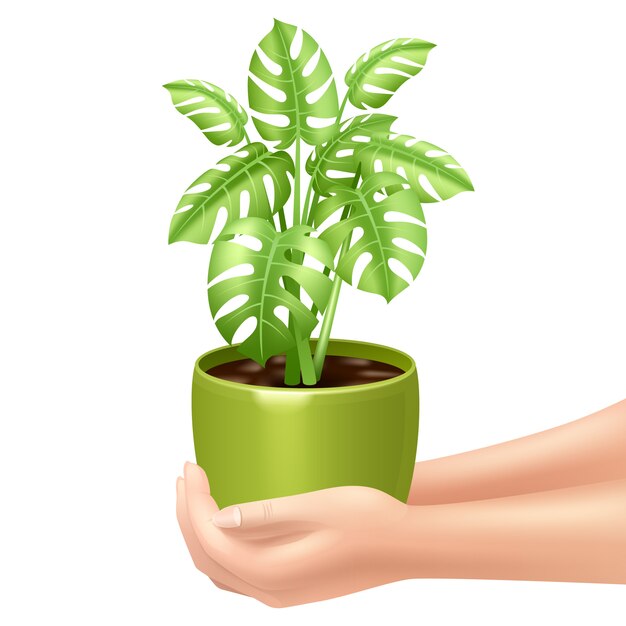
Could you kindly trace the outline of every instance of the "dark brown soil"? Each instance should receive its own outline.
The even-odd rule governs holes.
[[[404,373],[400,368],[384,363],[372,360],[348,357],[326,355],[321,378],[315,387],[322,388],[351,386],[381,381],[389,379]],[[284,382],[285,356],[277,356],[269,359],[264,367],[249,359],[239,360],[216,366],[206,371],[208,375],[234,382],[253,385],[280,388],[288,387]],[[298,387],[307,387],[301,383]]]

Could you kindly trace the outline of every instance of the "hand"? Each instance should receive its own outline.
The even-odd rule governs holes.
[[[250,596],[276,608],[335,597],[401,579],[394,563],[397,556],[395,536],[405,517],[408,507],[385,493],[367,487],[342,487],[228,507],[220,511],[210,494],[209,483],[203,470],[197,465],[186,463],[183,477],[177,481],[177,517],[190,553],[197,568],[211,578],[218,587]]]

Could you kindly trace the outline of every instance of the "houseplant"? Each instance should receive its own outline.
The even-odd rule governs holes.
[[[422,70],[433,44],[415,38],[386,41],[360,56],[344,77],[347,89],[341,104],[328,60],[312,36],[297,27],[275,20],[272,30],[259,42],[249,66],[248,97],[254,126],[262,139],[275,144],[272,148],[249,137],[249,115],[234,97],[215,85],[199,80],[180,80],[165,85],[177,110],[193,122],[214,145],[231,147],[231,153],[195,180],[183,195],[171,221],[169,242],[213,243],[208,275],[208,300],[218,331],[231,346],[202,355],[195,364],[192,391],[192,409],[196,457],[208,477],[219,506],[345,484],[358,484],[379,488],[402,500],[407,498],[416,448],[418,425],[418,383],[413,361],[404,353],[370,344],[329,340],[342,282],[391,300],[419,275],[426,250],[426,227],[422,204],[444,200],[473,187],[468,176],[454,158],[437,146],[391,130],[395,116],[371,112],[343,118],[347,104],[361,110],[382,108],[402,84]],[[358,280],[354,280],[356,263],[365,254],[369,259]],[[306,161],[302,149],[310,145]],[[318,340],[311,336],[319,325]],[[366,378],[374,370],[383,374]]]

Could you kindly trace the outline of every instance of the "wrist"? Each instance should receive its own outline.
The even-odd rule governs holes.
[[[493,538],[498,544],[496,528],[485,536],[484,527],[485,520],[484,511],[477,514],[472,502],[441,505],[401,505],[397,512],[387,515],[388,523],[381,529],[374,540],[369,542],[368,559],[379,567],[382,577],[387,581],[420,578],[488,578],[497,558],[493,553],[491,544]]]
[[[529,532],[528,505],[524,509],[526,520],[513,501],[518,497],[439,505],[409,506],[397,539],[397,558],[406,578],[507,579],[537,579],[543,576],[541,563],[533,533]]]
[[[369,545],[370,562],[375,564],[386,581],[434,577],[427,566],[427,562],[436,562],[440,546],[432,546],[433,528],[437,528],[433,518],[433,506],[415,506],[398,503],[398,509],[391,514],[387,514],[386,524],[379,529],[378,536]]]
[[[480,556],[473,547],[474,543],[471,536],[471,525],[468,521],[464,503],[458,504],[417,506],[407,504],[404,516],[394,530],[392,558],[403,579],[416,578],[457,578],[468,577],[468,573],[476,566],[480,567],[477,562]]]

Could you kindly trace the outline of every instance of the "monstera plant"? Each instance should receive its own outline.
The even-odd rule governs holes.
[[[181,199],[171,221],[169,242],[213,243],[208,274],[208,301],[218,330],[229,345],[205,353],[195,362],[192,389],[192,418],[196,458],[208,476],[212,495],[220,506],[345,485],[364,485],[406,501],[413,472],[419,424],[419,390],[416,364],[409,355],[387,346],[330,338],[342,282],[391,301],[415,279],[423,266],[427,243],[423,205],[444,200],[473,187],[466,173],[446,150],[395,130],[396,117],[371,111],[382,107],[407,80],[421,72],[434,45],[420,39],[402,38],[384,42],[359,57],[345,75],[345,92],[340,103],[329,61],[315,40],[301,28],[278,21],[254,50],[248,71],[248,113],[230,93],[197,78],[165,84],[178,111],[196,125],[209,141],[229,151],[217,164],[193,181]],[[261,140],[252,141],[252,124]]]
[[[229,344],[243,324],[252,319],[253,329],[237,348],[245,356],[262,365],[272,356],[286,354],[285,384],[314,386],[321,375],[342,281],[391,301],[415,279],[423,265],[427,240],[423,204],[441,201],[473,188],[467,173],[448,152],[432,144],[392,130],[396,117],[369,111],[381,108],[407,80],[421,72],[434,45],[421,39],[403,38],[386,41],[360,56],[345,75],[346,91],[340,104],[330,63],[316,41],[306,31],[275,19],[272,30],[260,41],[250,61],[248,83],[249,114],[233,96],[219,87],[199,79],[178,80],[165,85],[177,110],[195,124],[211,143],[232,149],[213,167],[199,176],[186,190],[171,220],[169,242],[214,243],[208,272],[208,301],[219,332]],[[369,260],[355,284],[357,262],[365,254]],[[251,140],[250,117],[263,142]],[[321,324],[313,355],[309,339]],[[366,114],[345,115],[347,104]]]

